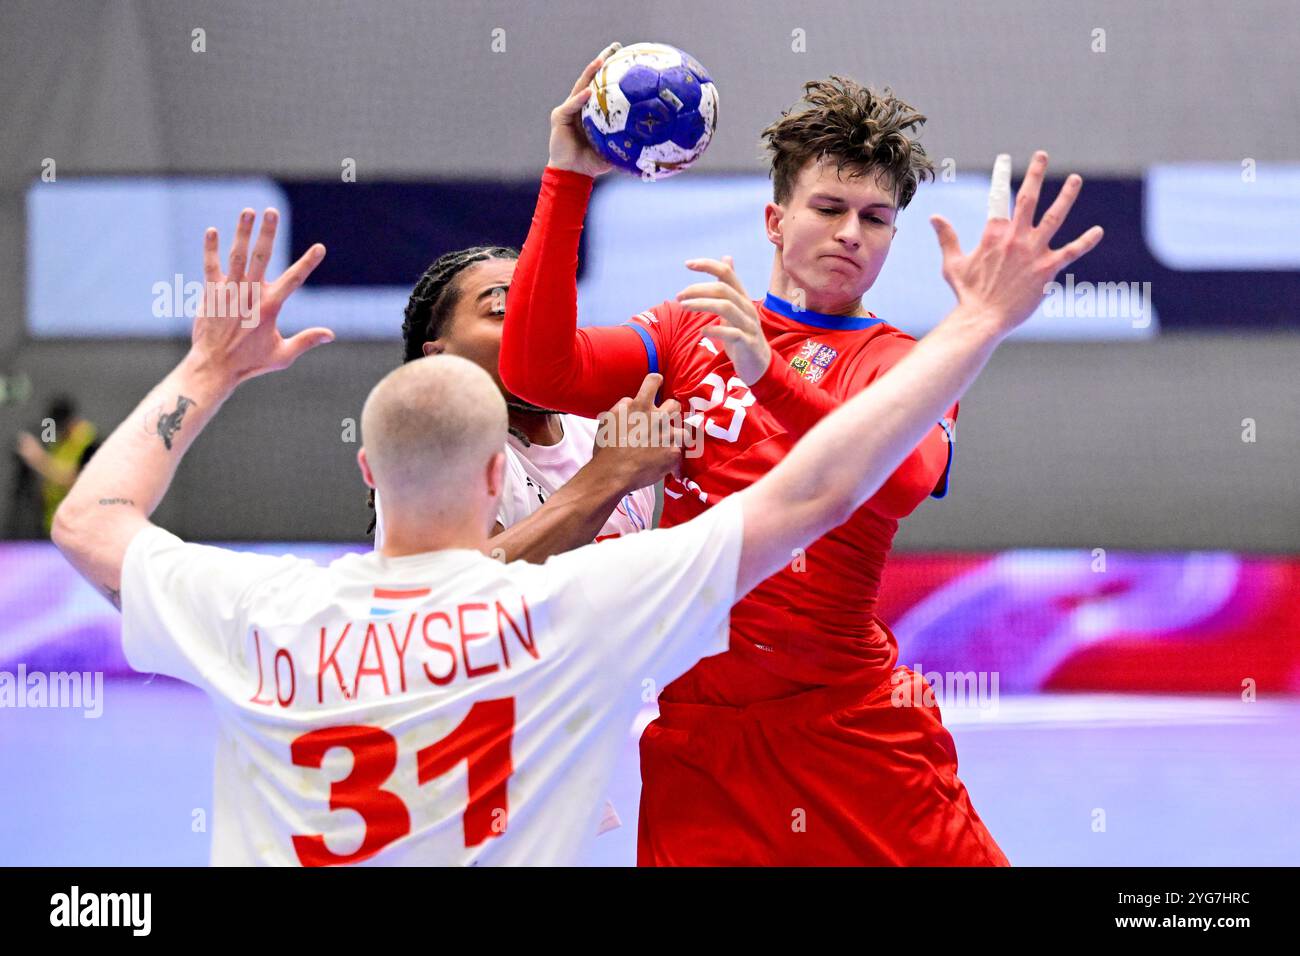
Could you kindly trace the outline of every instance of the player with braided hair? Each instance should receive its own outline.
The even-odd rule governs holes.
[[[520,400],[503,387],[497,369],[506,297],[519,252],[507,246],[478,246],[445,253],[432,263],[417,282],[406,307],[402,329],[404,363],[435,354],[459,355],[486,370],[506,399],[509,423],[506,482],[491,547],[503,559],[540,561],[592,541],[646,529],[652,525],[655,511],[655,483],[677,467],[681,452],[673,447],[595,447],[596,421],[563,414]],[[676,413],[676,402],[664,406],[656,414]],[[376,529],[376,548],[382,543],[383,526]],[[656,413],[647,399],[643,412]]]
[[[425,344],[438,340],[456,309],[461,297],[460,283],[456,280],[461,272],[477,263],[493,259],[517,261],[519,253],[516,248],[504,246],[478,246],[446,253],[429,266],[412,292],[407,305],[402,329],[404,349],[403,363],[425,356]],[[502,389],[509,410],[520,415],[559,415],[556,411],[540,407],[510,394],[501,383],[495,363],[480,363]],[[508,430],[527,448],[532,442],[519,423],[512,421]],[[501,303],[493,302],[493,314],[500,314],[504,308],[504,288],[500,293]]]

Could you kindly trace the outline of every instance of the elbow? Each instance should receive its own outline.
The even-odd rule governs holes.
[[[51,527],[51,540],[60,551],[66,554],[72,550],[79,536],[79,530],[80,520],[77,505],[66,497],[56,510]]]
[[[510,394],[526,402],[541,406],[556,407],[563,399],[565,389],[555,387],[555,383],[545,376],[533,374],[527,361],[513,361],[509,360],[503,347],[499,364],[499,375],[503,386]]]
[[[848,522],[856,512],[860,505],[851,494],[836,495],[826,508],[826,526],[827,530],[840,527]]]
[[[800,529],[800,536],[811,542],[848,521],[856,511],[857,505],[855,498],[858,490],[852,483],[821,474],[809,475],[787,467],[792,459],[785,459],[753,487],[763,489],[762,506],[783,512],[788,520]]]
[[[529,391],[532,383],[526,373],[524,363],[517,363],[508,356],[504,340],[498,368],[501,381],[508,392],[520,397],[524,397],[523,392]]]
[[[526,344],[507,330],[503,333],[498,362],[498,372],[502,384],[509,393],[528,401],[535,401],[529,395],[535,392],[538,382],[530,375]]]
[[[854,494],[854,489],[828,487],[811,497],[813,521],[817,529],[817,537],[848,522],[854,514],[859,506]]]

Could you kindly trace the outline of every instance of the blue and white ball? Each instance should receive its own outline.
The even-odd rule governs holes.
[[[606,60],[591,83],[592,93],[582,108],[583,126],[595,150],[618,169],[646,180],[660,180],[684,171],[704,153],[717,126],[718,92],[707,70],[689,54],[667,44],[638,43],[620,49]]]

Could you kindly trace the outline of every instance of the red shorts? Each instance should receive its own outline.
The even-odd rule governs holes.
[[[914,706],[895,706],[891,699],[903,680],[923,681],[906,667],[873,688],[835,686],[742,707],[660,701],[661,715],[647,727],[640,741],[642,788],[638,841],[638,865],[839,865],[1004,866],[1010,864],[975,811],[958,777],[955,746],[936,706],[924,706],[923,684],[912,684]]]

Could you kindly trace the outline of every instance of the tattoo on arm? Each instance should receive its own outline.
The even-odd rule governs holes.
[[[120,589],[115,589],[105,584],[104,590],[111,603],[120,611],[121,607]]]
[[[182,420],[187,409],[196,404],[193,400],[182,395],[178,397],[177,407],[171,412],[165,412],[157,413],[156,422],[150,423],[146,421],[146,430],[159,435],[169,451],[172,447],[172,440],[176,432],[181,428]]]
[[[133,500],[119,497],[113,497],[109,498],[101,498],[98,503],[102,506],[111,505],[128,505],[132,506],[135,504]]]

